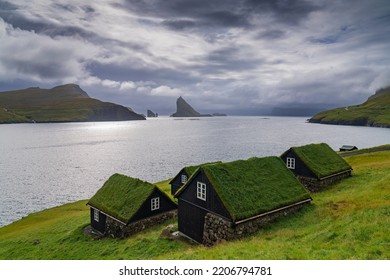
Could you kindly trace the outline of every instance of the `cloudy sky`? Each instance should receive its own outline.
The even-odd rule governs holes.
[[[224,112],[232,114],[262,114],[265,108],[280,107],[324,107],[349,105],[362,102],[378,88],[390,85],[390,0],[168,0],[107,0],[97,1],[75,0],[16,0],[8,1],[0,0],[0,91],[36,86],[47,88],[66,83],[77,83],[93,97],[122,104],[144,113],[148,108],[166,115],[175,112],[175,99],[181,95],[198,110],[204,112]]]

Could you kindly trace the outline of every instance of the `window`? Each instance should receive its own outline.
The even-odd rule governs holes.
[[[96,209],[94,209],[94,220],[97,222],[99,222],[99,211]]]
[[[205,183],[197,182],[197,198],[201,199],[202,200],[206,201],[206,185]]]
[[[151,209],[152,211],[157,210],[160,208],[159,197],[155,197],[157,198],[152,198],[151,201]]]
[[[181,175],[181,183],[184,184],[187,182],[187,176],[185,175]]]
[[[291,169],[295,169],[295,158],[291,158],[287,157],[287,168]]]

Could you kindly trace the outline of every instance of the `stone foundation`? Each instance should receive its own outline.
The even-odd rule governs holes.
[[[300,209],[304,206],[311,203],[308,200],[307,202],[274,212],[267,215],[263,216],[244,222],[237,224],[235,224],[223,218],[210,213],[207,213],[205,217],[204,231],[203,234],[203,244],[207,246],[211,246],[217,243],[225,241],[237,239],[245,236],[255,232],[263,226],[279,217],[287,215]]]
[[[174,211],[167,212],[154,216],[131,223],[127,225],[127,226],[110,217],[107,216],[106,222],[106,226],[105,235],[107,236],[120,238],[124,238],[131,235],[141,231],[154,225],[162,223],[169,219],[173,218],[177,216],[177,210],[172,210]]]
[[[318,179],[300,176],[298,175],[297,177],[300,182],[311,192],[318,192],[323,190],[327,187],[343,179],[343,178],[350,177],[351,175],[351,171],[346,171],[346,172],[327,178],[322,180],[318,180]]]

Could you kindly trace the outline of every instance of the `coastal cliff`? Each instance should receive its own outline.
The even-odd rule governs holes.
[[[36,87],[12,91],[0,92],[0,123],[25,123],[70,122],[107,121],[140,120],[145,120],[144,117],[123,106],[108,102],[103,102],[97,99],[92,98],[76,84],[68,84],[55,87],[51,89],[43,89]]]
[[[359,105],[344,107],[325,111],[318,113],[308,120],[312,123],[344,125],[369,126],[390,128],[390,86],[377,91],[374,95],[370,96],[367,101]]]

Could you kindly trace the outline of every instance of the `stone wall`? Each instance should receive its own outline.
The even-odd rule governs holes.
[[[126,226],[118,221],[111,218],[112,217],[107,217],[106,222],[106,228],[105,235],[112,237],[123,238],[131,235],[141,231],[154,225],[162,223],[169,219],[173,218],[177,216],[177,210],[166,212],[161,214],[144,219],[131,223]]]
[[[251,220],[238,224],[237,225],[223,218],[210,213],[206,214],[204,227],[203,238],[203,244],[207,246],[211,246],[219,242],[237,239],[245,236],[255,232],[259,229],[264,225],[274,220],[279,217],[287,215],[300,209],[305,205],[310,204],[310,201],[297,205]]]
[[[346,171],[346,172],[321,180],[320,180],[313,178],[306,177],[300,176],[298,175],[297,177],[300,182],[311,192],[318,192],[323,190],[327,187],[333,184],[338,181],[342,180],[344,178],[351,176],[351,171]]]

